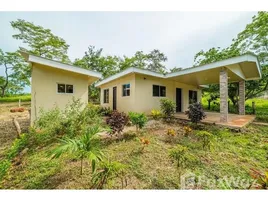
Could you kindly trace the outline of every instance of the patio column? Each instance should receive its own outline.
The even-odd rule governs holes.
[[[245,81],[243,80],[244,81],[240,81],[239,84],[239,102],[238,107],[239,105],[239,115],[245,115]]]
[[[220,72],[220,78],[219,76],[220,84],[220,122],[227,122],[228,120],[228,73],[226,69],[224,67]]]

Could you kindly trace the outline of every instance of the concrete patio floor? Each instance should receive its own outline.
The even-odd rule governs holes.
[[[220,113],[212,112],[206,112],[207,117],[201,121],[203,122],[201,123],[214,124],[219,125],[231,128],[241,128],[247,125],[252,122],[255,118],[257,116],[253,115],[242,115],[232,114],[228,114],[228,121],[229,122],[225,123],[220,122]],[[176,118],[185,120],[189,120],[185,114],[183,113],[176,113],[175,116]]]

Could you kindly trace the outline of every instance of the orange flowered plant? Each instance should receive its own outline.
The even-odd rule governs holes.
[[[250,186],[252,187],[252,186],[256,189],[268,189],[268,170],[264,173],[262,173],[254,169],[251,169],[251,177],[256,180],[256,181],[255,185]]]
[[[184,136],[188,137],[189,135],[192,131],[192,129],[188,126],[184,126],[183,129],[185,133]]]
[[[140,142],[142,145],[141,151],[143,152],[146,146],[147,146],[151,143],[150,142],[148,139],[144,138],[140,138]]]
[[[176,135],[176,131],[173,129],[168,129],[167,131],[167,135],[175,137],[174,136]]]

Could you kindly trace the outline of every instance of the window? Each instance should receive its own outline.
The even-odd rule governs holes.
[[[58,84],[58,93],[65,93],[65,84]]]
[[[104,96],[103,102],[105,103],[109,103],[109,89],[104,89],[104,94],[103,98]]]
[[[67,84],[59,84],[58,82],[57,87],[57,92],[60,93],[73,93],[73,85]]]
[[[189,90],[189,104],[196,103],[197,101],[197,91],[195,91]]]
[[[124,84],[122,87],[123,92],[122,90],[122,96],[130,96],[130,84]]]
[[[166,87],[165,86],[153,85],[153,96],[156,97],[166,97]]]
[[[66,93],[73,93],[73,85],[66,85]]]

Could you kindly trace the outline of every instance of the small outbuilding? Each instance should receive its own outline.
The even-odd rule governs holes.
[[[88,86],[102,77],[100,73],[67,64],[33,55],[24,52],[20,52],[25,59],[25,60],[31,64],[32,73],[31,78],[31,124],[38,118],[40,109],[50,109],[56,106],[63,110],[67,104],[72,101],[73,98],[80,99],[83,104],[87,106],[88,100]]]

